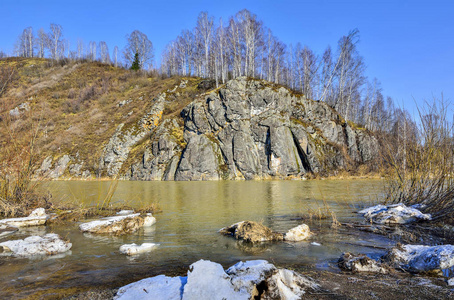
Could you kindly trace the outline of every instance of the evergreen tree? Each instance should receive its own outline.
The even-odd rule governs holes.
[[[140,70],[139,54],[136,51],[132,65],[130,69],[133,70],[137,71]]]

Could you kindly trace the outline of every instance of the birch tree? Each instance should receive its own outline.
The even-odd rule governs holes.
[[[113,62],[115,67],[118,67],[118,55],[119,49],[118,51],[118,46],[115,46],[113,52]]]
[[[110,63],[110,61],[109,50],[106,42],[105,41],[101,41],[100,43],[99,41],[99,57],[101,62],[104,63]]]
[[[62,43],[63,30],[61,25],[52,23],[50,26],[50,31],[48,34],[49,48],[50,54],[52,59],[56,59],[56,60],[60,59]]]
[[[210,45],[212,40],[213,32],[213,17],[209,16],[207,12],[201,12],[198,17],[197,20],[196,32],[197,36],[201,38],[201,42],[203,47],[204,60],[203,67],[203,75],[208,78],[209,74],[209,57]]]
[[[147,35],[135,29],[132,33],[126,36],[127,44],[123,52],[124,56],[125,62],[130,66],[134,60],[135,55],[138,54],[140,68],[144,69],[152,66],[154,56],[153,43],[148,39]]]

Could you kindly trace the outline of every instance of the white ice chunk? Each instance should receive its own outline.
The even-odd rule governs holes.
[[[33,211],[28,217],[16,218],[12,218],[0,220],[0,224],[4,224],[16,227],[22,227],[33,226],[44,225],[49,216],[45,214],[45,212],[44,208],[38,208]]]
[[[424,214],[416,208],[412,207],[408,207],[401,203],[400,204],[388,205],[378,205],[364,209],[357,213],[363,214],[366,219],[378,224],[405,224],[413,222],[419,220],[431,220],[431,214]]]
[[[240,262],[230,267],[226,272],[228,275],[232,277],[231,281],[234,286],[236,290],[244,292],[251,294],[253,290],[255,285],[265,280],[267,275],[271,272],[276,269],[274,265],[265,260],[254,260],[252,261]]]
[[[23,240],[13,240],[0,243],[0,247],[4,250],[2,254],[6,255],[21,256],[46,255],[51,255],[68,251],[73,245],[69,242],[62,240],[58,234],[51,234],[53,233],[42,236],[32,236],[28,237]]]
[[[188,300],[197,300],[204,299],[219,300],[228,299],[249,300],[251,295],[243,291],[236,291],[230,280],[231,280],[230,276],[226,273],[220,264],[209,261],[200,260],[191,265],[188,274],[187,282],[184,288],[183,299]]]
[[[149,252],[156,248],[159,244],[151,243],[144,243],[141,245],[137,245],[134,243],[130,244],[121,245],[119,249],[121,253],[129,255],[134,255],[142,253]]]
[[[393,248],[388,256],[391,258],[395,266],[414,272],[425,272],[434,270],[447,269],[454,266],[454,246],[452,245],[429,246],[417,245],[405,245]]]
[[[291,270],[283,269],[279,269],[268,281],[268,291],[271,299],[294,300],[302,299],[303,294],[305,294],[305,289],[308,288],[316,290],[321,287],[312,280],[301,275]]]
[[[147,299],[162,300],[180,300],[183,292],[183,288],[186,283],[186,277],[170,277],[162,275],[144,279],[122,287],[118,291],[114,299],[117,300],[143,300]]]
[[[90,222],[84,223],[79,225],[80,230],[84,232],[95,232],[99,229],[98,228],[111,225],[114,223],[119,222],[127,218],[131,218],[136,217],[140,215],[140,212],[135,214],[122,215],[116,216],[106,217],[99,220],[95,220]]]
[[[122,210],[116,213],[118,215],[127,215],[134,214],[134,211],[132,210]]]

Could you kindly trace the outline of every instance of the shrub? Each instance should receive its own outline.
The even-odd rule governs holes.
[[[397,140],[388,141],[386,145],[385,160],[390,164],[392,171],[389,177],[386,192],[386,203],[404,203],[408,205],[418,205],[423,212],[432,214],[435,220],[451,223],[454,223],[454,147],[453,124],[448,119],[449,105],[442,100],[435,99],[431,104],[426,102],[423,108],[419,110],[419,125],[415,126],[405,120],[398,129]]]

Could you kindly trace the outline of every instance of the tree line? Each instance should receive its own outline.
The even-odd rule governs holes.
[[[148,69],[153,66],[154,52],[152,43],[144,33],[136,30],[126,36],[126,46],[120,54],[119,46],[114,46],[111,56],[107,43],[103,41],[96,42],[91,40],[87,46],[80,38],[77,42],[75,50],[71,50],[69,41],[64,39],[62,26],[58,24],[51,24],[48,32],[41,28],[35,35],[32,27],[25,28],[19,36],[14,47],[14,56],[23,57],[35,57],[42,58],[47,57],[56,60],[64,59],[97,61],[108,64],[112,64],[116,67],[129,67],[133,64],[136,54],[140,69]],[[4,52],[0,52],[0,58],[8,56]]]
[[[391,98],[383,96],[380,82],[376,79],[369,81],[365,75],[366,68],[363,57],[358,53],[359,31],[355,29],[339,39],[335,51],[329,45],[322,54],[317,54],[306,45],[299,43],[295,45],[287,45],[272,33],[256,15],[247,10],[242,10],[224,22],[221,18],[217,21],[206,12],[201,12],[197,18],[196,25],[192,30],[185,30],[167,45],[162,55],[161,73],[168,75],[196,76],[214,79],[217,85],[224,83],[228,80],[240,76],[246,76],[263,79],[283,85],[300,92],[310,99],[325,101],[338,111],[346,120],[361,124],[371,130],[390,130],[396,119],[402,112],[395,108]]]
[[[71,49],[69,41],[64,38],[62,25],[51,24],[48,31],[41,29],[35,34],[32,27],[25,28],[19,36],[14,48],[14,55],[25,57],[48,57],[55,60],[61,59],[99,61],[119,67],[150,70],[163,76],[195,76],[214,79],[217,85],[225,83],[227,80],[241,76],[247,76],[266,80],[284,85],[303,94],[310,99],[325,101],[342,115],[344,119],[361,125],[370,130],[390,133],[405,129],[412,126],[408,112],[395,106],[393,99],[383,95],[380,82],[376,78],[369,80],[365,74],[366,68],[364,60],[358,51],[359,32],[356,28],[340,38],[335,48],[327,47],[323,53],[317,54],[306,45],[299,43],[295,45],[287,45],[272,33],[256,15],[245,9],[232,16],[225,22],[221,19],[216,20],[206,12],[202,12],[198,15],[195,27],[190,30],[186,29],[165,47],[159,67],[153,65],[154,57],[153,44],[143,32],[136,30],[126,36],[126,46],[121,51],[115,45],[111,54],[105,41],[85,43],[78,39],[75,49]],[[6,53],[0,52],[0,58],[4,57]]]

